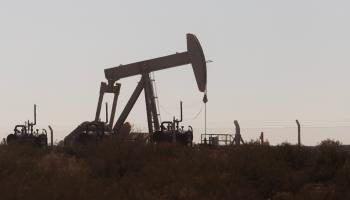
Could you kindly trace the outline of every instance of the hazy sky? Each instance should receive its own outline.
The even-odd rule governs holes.
[[[23,1],[13,0],[0,0],[0,89],[1,93],[0,116],[0,137],[6,137],[16,124],[32,118],[32,107],[34,103],[38,104],[38,112],[39,128],[46,128],[48,124],[52,124],[57,139],[61,139],[83,121],[92,120],[95,114],[100,82],[104,80],[104,69],[128,63],[166,55],[187,50],[185,33],[194,33],[201,42],[206,58],[215,62],[208,64],[208,133],[233,133],[233,120],[239,120],[243,129],[243,137],[248,140],[258,138],[260,131],[264,131],[267,138],[273,143],[279,143],[287,140],[292,143],[296,143],[296,127],[294,120],[298,118],[303,126],[303,144],[314,144],[328,137],[341,140],[350,145],[350,81],[349,77],[350,55],[350,1],[296,0],[291,1],[281,0],[208,1],[204,0],[192,1],[187,0],[167,1],[162,0],[134,1],[116,1],[62,0],[58,1],[40,0]],[[195,127],[195,137],[199,138],[204,126],[204,117],[203,112],[194,120],[198,112],[203,108],[202,99],[203,94],[198,91],[190,64],[176,68],[155,73],[160,103],[162,120],[169,120],[179,113],[179,101],[184,100],[185,127],[190,124]],[[144,96],[141,97],[128,119],[138,129],[146,129],[147,125],[144,101]],[[121,79],[122,87],[118,105],[118,115],[125,104],[137,83],[140,77]]]

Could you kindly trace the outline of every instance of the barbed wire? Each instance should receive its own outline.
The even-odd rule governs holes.
[[[239,127],[242,129],[293,129],[298,127],[296,126],[287,126],[283,127]],[[350,128],[350,124],[349,126],[304,126],[300,127],[303,129],[307,129],[314,128],[312,129],[319,128],[317,129],[328,128]],[[207,127],[207,129],[215,130],[234,129],[234,126],[230,127]],[[192,128],[199,129],[203,129],[205,128],[199,127],[194,127]]]
[[[170,116],[173,117],[174,116],[171,112],[167,111],[167,109],[165,107],[160,104],[159,105],[159,106],[163,112],[164,112]]]
[[[196,120],[202,112],[204,107],[203,104],[199,111],[191,120]],[[188,119],[187,118],[187,120],[188,120]]]

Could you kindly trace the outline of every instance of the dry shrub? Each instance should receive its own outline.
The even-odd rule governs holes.
[[[98,143],[88,145],[71,154],[58,148],[53,151],[20,146],[0,146],[0,185],[1,199],[131,199],[248,199],[325,199],[349,198],[350,176],[350,160],[348,154],[341,151],[341,147],[329,142],[316,148],[298,147],[287,144],[274,147],[266,145],[251,144],[221,148],[195,147],[191,148],[169,144],[151,145],[145,143],[143,138],[131,139],[125,135],[118,137],[113,137]]]

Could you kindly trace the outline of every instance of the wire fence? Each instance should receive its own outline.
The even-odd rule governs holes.
[[[268,140],[270,144],[275,145],[287,142],[292,144],[297,143],[297,127],[288,126],[284,127],[245,127],[241,125],[241,135],[245,141],[258,140],[262,131],[264,133],[264,137]],[[350,126],[317,126],[309,127],[301,126],[301,140],[302,144],[307,145],[317,145],[322,141],[326,139],[331,139],[340,141],[343,144],[350,144]],[[217,128],[209,127],[206,132],[209,134],[229,134],[234,135],[235,131],[234,127]],[[194,142],[200,141],[200,134],[205,133],[204,128],[200,127],[194,127]]]

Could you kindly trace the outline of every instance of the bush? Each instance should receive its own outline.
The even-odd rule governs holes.
[[[167,144],[154,145],[146,144],[142,138],[131,141],[124,138],[113,138],[80,149],[72,154],[57,146],[54,150],[18,146],[10,146],[0,145],[0,185],[1,199],[127,199],[323,199],[337,199],[350,197],[349,186],[350,188],[350,160],[348,154],[343,151],[339,143],[332,141],[323,142],[316,148],[294,146],[289,144],[284,144],[277,146],[259,145],[254,143],[238,146],[219,148],[196,147],[192,148]]]

